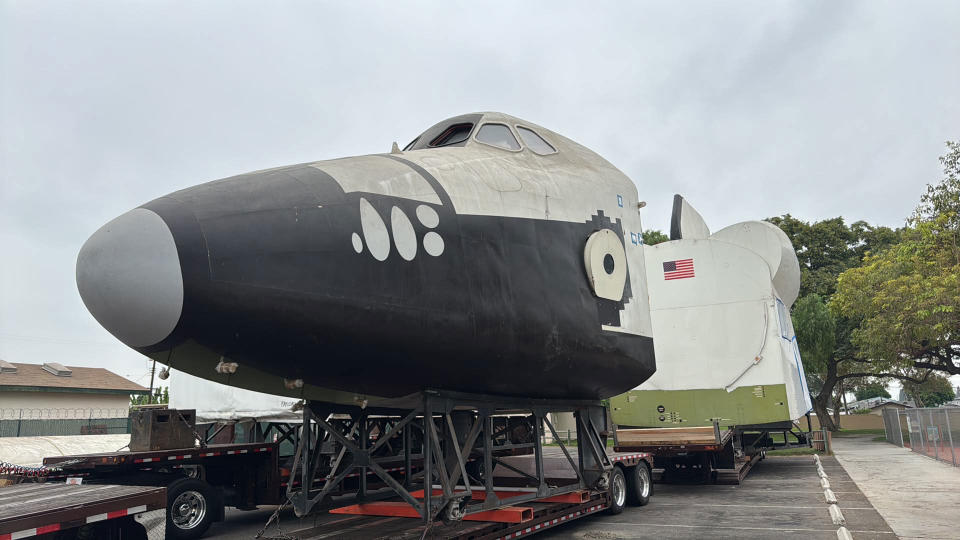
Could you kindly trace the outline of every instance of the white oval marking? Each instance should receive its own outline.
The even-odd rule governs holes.
[[[383,261],[387,259],[390,251],[390,240],[386,225],[375,208],[364,198],[360,198],[360,210],[361,226],[364,239],[368,249],[375,259],[379,261]]]
[[[432,256],[438,256],[442,254],[444,250],[444,242],[441,236],[435,232],[431,231],[424,236],[423,243],[425,251]]]
[[[439,223],[439,217],[436,211],[432,207],[425,205],[421,205],[416,208],[416,213],[419,220],[423,225],[431,229],[436,227]]]
[[[394,243],[400,256],[405,260],[410,261],[415,258],[417,250],[417,237],[413,226],[409,219],[400,208],[394,206],[391,211],[391,224]]]
[[[627,272],[625,251],[618,235],[610,229],[600,229],[589,236],[584,249],[584,262],[588,280],[592,287],[596,296],[620,302],[624,294]],[[613,267],[606,267],[605,262],[611,262]]]
[[[362,241],[358,233],[353,233],[351,238],[354,249],[358,254],[362,252],[363,248]]]

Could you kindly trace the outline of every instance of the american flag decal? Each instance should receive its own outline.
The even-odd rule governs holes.
[[[684,259],[680,260],[668,261],[663,262],[664,279],[669,280],[689,278],[695,277],[693,259]]]

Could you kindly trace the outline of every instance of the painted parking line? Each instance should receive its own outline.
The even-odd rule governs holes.
[[[603,520],[596,520],[590,523],[591,527],[598,526],[625,526],[623,525],[642,527],[656,527],[679,528],[700,529],[750,530],[767,531],[798,532],[831,532],[835,533],[836,529],[832,527],[823,529],[803,528],[788,527],[784,528],[768,527],[723,526],[713,525],[665,524],[645,522],[620,522],[614,523]],[[852,533],[875,534],[885,534],[894,535],[893,531],[857,530],[851,530]]]
[[[786,505],[766,505],[744,504],[710,504],[694,503],[699,507],[733,507],[756,508],[770,508],[801,509],[822,509],[824,505],[808,506]],[[658,501],[658,506],[684,506],[689,507],[691,503],[664,503]],[[846,508],[843,510],[875,510],[871,507],[862,507],[860,508]]]

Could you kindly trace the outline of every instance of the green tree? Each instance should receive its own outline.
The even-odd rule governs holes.
[[[811,400],[818,418],[824,428],[834,430],[835,427],[827,412],[837,381],[837,363],[835,359],[836,341],[836,320],[820,296],[815,293],[810,293],[798,300],[793,307],[792,320],[811,395]]]
[[[785,213],[785,215],[766,219],[786,232],[795,249],[801,268],[801,285],[799,296],[815,293],[827,299],[835,292],[837,276],[847,269],[858,266],[867,253],[880,251],[896,243],[899,237],[900,231],[881,226],[873,226],[863,221],[858,221],[848,226],[841,216],[816,222],[805,222]]]
[[[147,394],[139,395],[130,395],[130,407],[135,406],[149,404],[169,404],[169,387],[157,387],[154,391],[154,393],[151,400]]]
[[[928,184],[920,204],[911,219],[916,222],[928,221],[942,215],[949,215],[949,227],[956,231],[960,226],[960,201],[957,197],[957,193],[960,192],[960,142],[946,141],[947,153],[939,158],[945,176],[936,184]]]
[[[945,177],[939,184],[928,187],[900,243],[880,253],[866,257],[862,266],[845,271],[838,279],[837,294],[831,299],[831,307],[840,315],[858,322],[850,337],[859,362],[872,362],[883,370],[917,374],[919,369],[960,375],[960,244],[960,182],[958,178],[960,159],[960,144],[948,143],[949,153],[941,158]]]
[[[904,389],[909,396],[913,399],[918,407],[936,407],[955,398],[954,390],[948,378],[942,375],[932,373],[923,383],[916,383],[908,381],[904,382]]]
[[[670,240],[669,236],[658,230],[654,229],[648,229],[642,233],[643,244],[648,245],[654,245],[660,243],[665,242]]]
[[[882,383],[876,382],[870,382],[858,386],[854,389],[854,393],[857,400],[863,400],[880,397],[887,398],[891,398],[891,396]]]

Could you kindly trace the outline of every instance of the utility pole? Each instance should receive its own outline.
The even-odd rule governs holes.
[[[154,379],[156,367],[156,360],[154,359],[152,363],[151,374],[150,385],[148,397],[148,404],[152,404],[153,397],[153,393]]]

